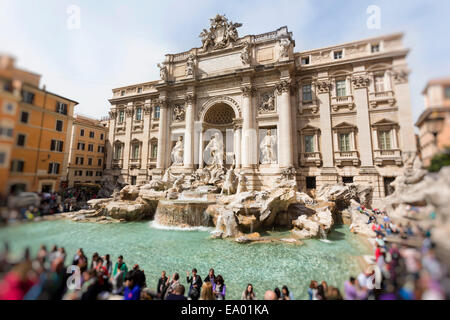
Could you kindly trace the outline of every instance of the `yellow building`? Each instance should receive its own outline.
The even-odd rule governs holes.
[[[103,173],[105,158],[105,144],[107,137],[107,127],[98,120],[92,119],[78,114],[74,120],[70,146],[70,154],[68,170],[68,183],[69,187],[73,187],[79,184],[93,183],[100,184]]]
[[[0,193],[7,195],[13,192],[23,191],[38,192],[50,192],[59,191],[62,182],[66,180],[67,169],[74,108],[78,103],[72,100],[47,91],[45,87],[41,88],[39,86],[41,76],[27,71],[16,68],[14,59],[3,55],[0,59],[0,77],[2,90],[1,94],[2,104],[9,105],[1,112],[1,129],[7,134],[2,134],[0,158],[2,170],[1,174],[2,180]],[[9,170],[8,175],[4,173],[5,169]]]

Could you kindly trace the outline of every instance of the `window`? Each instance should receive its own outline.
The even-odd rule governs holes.
[[[386,130],[382,130],[384,131],[379,131],[379,146],[381,150],[390,150],[392,149],[391,140],[391,132]]]
[[[385,196],[389,196],[390,195],[394,192],[394,188],[391,185],[395,180],[397,178],[393,177],[385,177],[383,178],[384,182],[384,186]]]
[[[310,58],[308,57],[302,57],[301,60],[301,64],[304,65],[309,65],[310,63]]]
[[[88,146],[88,150],[89,152],[93,152],[94,148],[94,145],[93,144],[89,144]]]
[[[84,158],[82,157],[76,157],[76,165],[83,165],[84,163]]]
[[[93,171],[86,171],[86,176],[88,177],[92,177],[93,175]]]
[[[122,146],[121,144],[117,144],[115,147],[114,159],[118,160],[121,159],[122,155]]]
[[[137,108],[136,111],[136,118],[135,116],[136,121],[141,121],[142,119],[142,108]]]
[[[160,117],[160,108],[161,107],[157,106],[156,105],[154,113],[154,117],[155,119],[159,119]]]
[[[83,171],[82,170],[79,170],[75,171],[74,175],[77,176],[82,176],[83,175]]]
[[[85,148],[85,143],[78,143],[77,148],[77,150],[83,150],[84,152]]]
[[[53,151],[63,152],[63,141],[55,140],[51,140],[51,145],[50,150]]]
[[[124,117],[125,113],[124,115],[124,110],[120,110],[119,113],[119,118],[118,122],[121,123],[125,122],[124,121]]]
[[[98,166],[101,166],[102,164],[102,159],[98,159]]]
[[[59,174],[60,166],[60,164],[58,163],[49,163],[49,167],[48,172],[50,174]]]
[[[350,133],[342,133],[340,134],[339,135],[339,143],[340,151],[343,152],[347,152],[351,151],[350,142]]]
[[[378,92],[383,92],[385,91],[384,82],[384,76],[382,75],[378,75],[376,76],[375,77],[375,91]]]
[[[125,91],[123,89],[121,92],[121,96],[124,96],[125,95]]]
[[[88,165],[91,166],[92,166],[93,162],[93,159],[92,158],[88,158]]]
[[[310,84],[306,85],[303,85],[302,90],[303,103],[304,102],[308,102],[312,101],[312,89]]]
[[[80,136],[84,136],[85,132],[84,129],[81,129],[80,132]]]
[[[102,176],[102,172],[101,171],[97,171],[96,174],[97,177],[101,177]]]
[[[343,51],[341,50],[339,51],[335,51],[334,54],[334,58],[335,60],[342,59],[343,57]]]
[[[0,152],[0,165],[1,165],[5,164],[6,160],[6,153],[4,152]]]
[[[347,95],[346,90],[346,81],[344,80],[337,80],[336,83],[336,91],[337,97],[343,97]]]
[[[5,82],[3,87],[5,91],[13,93],[11,92],[13,92],[13,88],[12,81],[7,81]]]
[[[90,130],[89,136],[90,138],[94,138],[95,137],[95,133],[91,131]]]
[[[56,123],[56,131],[62,132],[63,130],[63,121],[61,120],[57,120]]]
[[[137,177],[136,176],[132,176],[130,177],[131,179],[131,183],[129,184],[133,185],[136,185],[137,181]]]
[[[15,113],[15,108],[14,104],[10,103],[11,102],[6,102],[4,105],[4,109],[5,113],[12,115],[16,114]]]
[[[153,143],[151,147],[151,158],[156,159],[157,157],[158,147],[156,143]]]
[[[372,44],[371,47],[371,52],[374,53],[380,52],[380,45],[378,44]]]
[[[137,89],[137,93],[142,93],[142,88],[141,87]]]
[[[24,170],[24,161],[20,160],[12,160],[11,165],[11,171],[14,172],[23,172]]]
[[[30,104],[33,104],[34,100],[35,94],[27,91],[23,91],[22,94],[23,102]]]
[[[353,177],[342,177],[342,180],[344,184],[353,184],[353,179],[354,181]]]
[[[104,140],[104,135],[103,132],[100,136],[100,140]]]
[[[450,86],[446,86],[448,87],[445,87],[445,97],[446,99],[450,99]]]
[[[0,127],[0,137],[3,136],[10,138],[14,137],[13,136],[13,129],[11,128],[4,127]]]
[[[306,153],[310,153],[314,152],[314,136],[312,135],[306,135],[305,138],[305,151]]]
[[[306,188],[311,190],[312,189],[316,189],[316,177],[306,177]]]
[[[132,159],[135,160],[139,159],[140,155],[140,145],[138,143],[134,143],[136,144],[133,144],[132,149]]]
[[[20,120],[21,122],[26,124],[27,122],[28,124],[29,117],[29,113],[24,111],[21,112],[21,116]]]
[[[64,115],[67,115],[68,111],[68,105],[64,103],[58,102],[57,103],[56,108],[56,112]]]
[[[19,146],[24,147],[25,145],[26,136],[23,134],[18,134],[17,139],[17,146]]]

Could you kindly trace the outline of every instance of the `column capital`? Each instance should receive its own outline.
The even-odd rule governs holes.
[[[134,110],[134,108],[132,107],[128,107],[126,110],[126,112],[127,116],[131,116],[129,117],[133,116]]]
[[[293,83],[291,79],[287,79],[289,80],[282,80],[277,84],[276,85],[276,91],[278,95],[282,95],[284,93],[290,93],[293,86]]]
[[[400,84],[407,83],[409,78],[410,70],[404,69],[400,70],[396,70],[392,71],[392,73],[395,85],[396,84]]]
[[[192,104],[194,103],[196,99],[196,95],[193,93],[189,93],[184,97],[184,101],[185,99],[186,104]]]
[[[152,113],[152,109],[151,105],[145,105],[144,108],[144,114],[145,114],[147,115]]]
[[[168,106],[168,99],[165,97],[161,98],[160,98],[156,100],[156,104],[160,104],[158,105],[162,108],[167,108]]]
[[[329,93],[332,85],[330,80],[326,79],[322,80],[317,80],[313,83],[318,93]]]
[[[115,119],[117,115],[117,111],[116,109],[112,109],[111,111],[110,109],[109,115],[111,119]]]
[[[244,97],[252,97],[256,94],[256,90],[253,86],[249,85],[245,86],[242,86],[241,89],[242,92]]]
[[[368,75],[356,75],[358,76],[353,76],[351,80],[354,88],[357,89],[361,89],[369,87],[370,79]]]

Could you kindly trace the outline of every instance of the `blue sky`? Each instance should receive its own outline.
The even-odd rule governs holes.
[[[0,0],[0,52],[14,55],[20,67],[43,75],[42,82],[51,91],[73,99],[79,102],[77,113],[99,117],[108,114],[112,88],[124,85],[159,79],[159,71],[155,64],[162,61],[165,53],[176,53],[200,46],[202,41],[197,37],[202,29],[209,26],[209,19],[217,13],[225,14],[229,19],[245,24],[239,29],[240,35],[265,33],[286,25],[293,32],[296,43],[296,51],[302,51],[399,31],[405,32],[405,44],[411,51],[408,61],[412,73],[410,78],[414,121],[419,116],[423,108],[422,90],[429,78],[450,76],[450,23],[448,17],[450,10],[450,0],[387,0],[380,1],[344,0],[295,0],[267,1],[232,0],[222,1],[194,0],[186,1],[98,0]],[[366,10],[369,5],[378,5],[381,10],[381,30],[375,30],[366,28],[367,15]],[[67,25],[68,16],[67,9],[71,5],[77,5],[81,10],[81,28],[76,30],[68,30]]]

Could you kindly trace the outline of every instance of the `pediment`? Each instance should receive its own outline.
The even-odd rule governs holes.
[[[353,124],[351,124],[347,122],[342,122],[338,124],[333,127],[333,129],[338,129],[351,128],[355,128],[357,127]]]
[[[371,125],[374,126],[396,126],[399,124],[397,123],[385,118],[383,118],[383,119],[376,122]]]

